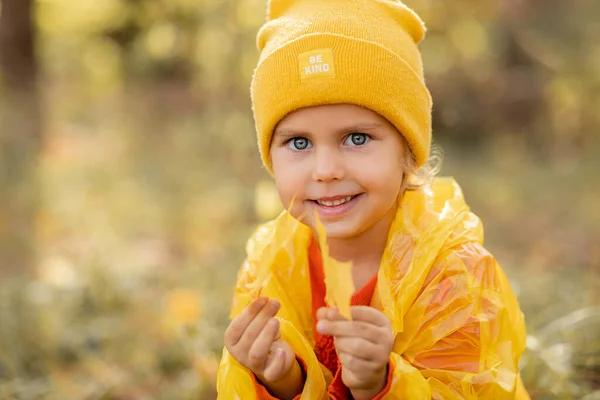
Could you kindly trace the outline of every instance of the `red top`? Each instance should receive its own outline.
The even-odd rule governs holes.
[[[326,306],[325,301],[326,288],[324,280],[324,273],[320,251],[314,240],[313,240],[309,249],[309,263],[311,282],[313,327],[316,344],[314,350],[318,360],[332,372],[335,377],[338,367],[338,360],[334,345],[333,337],[329,335],[322,336],[316,329],[316,325],[317,321],[316,314],[319,308]],[[355,292],[351,299],[351,305],[369,305],[377,282],[377,275],[374,275],[364,287]]]
[[[312,240],[308,251],[312,301],[313,328],[315,341],[314,351],[319,362],[329,369],[334,377],[328,389],[328,393],[331,399],[338,400],[348,400],[352,399],[350,391],[343,383],[341,376],[341,369],[334,345],[333,337],[328,335],[321,335],[316,329],[317,320],[316,315],[318,309],[325,306],[325,295],[326,291],[321,253],[315,240]],[[351,305],[370,305],[377,281],[377,273],[362,288],[355,292],[351,299]],[[253,376],[258,400],[276,400],[257,379]],[[388,378],[386,387],[372,400],[380,400],[390,389],[392,378],[392,366],[391,363],[388,367]],[[306,363],[298,357],[300,364],[306,375]],[[299,395],[294,399],[300,399]]]

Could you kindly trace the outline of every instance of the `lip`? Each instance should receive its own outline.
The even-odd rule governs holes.
[[[329,197],[323,197],[316,199],[312,200],[315,201],[330,201],[341,200],[351,196],[355,196],[355,194],[349,194],[345,195],[341,195]]]
[[[325,206],[318,204],[314,199],[311,202],[318,212],[320,217],[325,219],[330,218],[337,218],[341,217],[350,212],[353,207],[361,200],[364,193],[362,193],[357,195],[351,200],[345,203],[335,206]],[[342,199],[349,196],[337,196],[333,197],[325,198],[320,198],[319,201],[330,201],[335,200]]]

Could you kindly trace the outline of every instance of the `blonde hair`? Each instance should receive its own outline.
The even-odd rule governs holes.
[[[432,143],[430,154],[427,161],[422,167],[418,168],[416,160],[406,140],[402,137],[405,148],[405,152],[408,156],[404,159],[404,175],[400,193],[410,190],[410,191],[419,190],[422,188],[431,184],[436,176],[441,170],[443,159],[443,149],[435,143]]]

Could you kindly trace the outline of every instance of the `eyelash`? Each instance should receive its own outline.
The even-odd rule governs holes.
[[[344,138],[344,143],[350,139],[351,139],[353,135],[359,135],[364,136],[366,140],[365,141],[363,144],[359,145],[353,145],[353,147],[359,147],[363,146],[371,140],[373,138],[369,135],[361,132],[353,132],[346,136],[345,140]]]
[[[360,145],[353,145],[350,147],[359,147],[363,146],[373,139],[374,138],[370,135],[365,133],[359,132],[355,132],[348,134],[344,139],[344,143],[354,135],[361,135],[365,137],[366,138],[365,143],[364,143]],[[304,137],[295,137],[290,139],[283,144],[288,147],[289,147],[294,151],[303,151],[311,147],[308,147],[304,149],[299,149],[291,148],[293,142],[298,139],[302,139],[306,140],[312,147],[312,144],[309,139],[308,139]]]
[[[301,137],[294,137],[285,142],[285,146],[290,148],[292,150],[297,152],[306,150],[306,148],[304,149],[297,149],[293,147],[292,146],[293,142],[298,139],[302,139],[306,140],[308,144],[312,145],[312,143],[307,138]]]

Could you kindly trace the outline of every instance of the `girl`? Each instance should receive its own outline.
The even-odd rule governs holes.
[[[418,43],[424,38],[424,26],[418,16],[397,0],[270,0],[268,7],[268,21],[257,35],[261,56],[253,77],[251,93],[261,155],[266,168],[273,174],[282,203],[292,206],[277,219],[260,227],[247,244],[248,257],[239,272],[217,385],[221,399],[510,399],[528,399],[518,376],[518,362],[525,345],[523,315],[500,267],[482,245],[482,227],[478,218],[470,212],[456,183],[451,179],[428,179],[423,174],[431,148],[431,99],[424,82]],[[346,290],[350,298],[349,313],[324,300],[335,286],[338,295]],[[327,239],[318,236],[321,221]],[[342,272],[349,265],[347,282]]]

